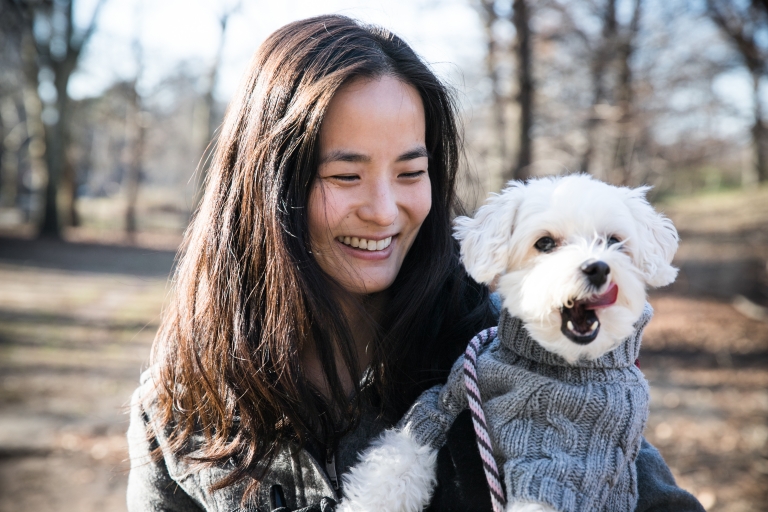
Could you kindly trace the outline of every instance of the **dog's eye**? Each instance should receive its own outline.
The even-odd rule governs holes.
[[[550,252],[555,249],[556,243],[553,238],[546,236],[536,241],[534,247],[541,252],[545,253]]]
[[[621,242],[616,236],[610,236],[607,241],[607,246],[611,246],[617,244]]]

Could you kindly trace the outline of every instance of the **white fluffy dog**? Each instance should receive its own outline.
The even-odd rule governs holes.
[[[542,389],[554,390],[548,395],[554,399],[575,392],[566,407],[550,411],[570,438],[563,446],[602,443],[588,437],[605,435],[591,425],[578,423],[586,416],[578,401],[587,396],[570,382],[560,381],[561,370],[549,371],[545,365],[583,366],[580,380],[594,367],[602,372],[594,389],[602,389],[583,404],[584,409],[610,415],[622,424],[621,431],[611,432],[601,453],[621,454],[622,459],[605,463],[619,467],[610,476],[598,475],[610,489],[604,493],[632,493],[634,462],[647,415],[647,384],[632,363],[639,347],[639,330],[646,302],[646,288],[670,284],[678,272],[670,265],[678,244],[678,235],[670,220],[655,212],[644,197],[648,187],[634,189],[615,187],[581,174],[563,177],[535,179],[526,183],[514,182],[480,208],[474,218],[460,217],[455,220],[455,236],[461,243],[461,258],[468,272],[476,281],[496,287],[509,314],[519,319],[534,341],[552,355],[520,365],[519,360],[528,356],[504,338],[478,359],[478,380],[495,449],[493,456],[503,464],[507,491],[521,492],[515,480],[520,471],[547,472],[541,461],[530,464],[530,453],[521,453],[520,444],[509,441],[516,432],[552,431],[547,419],[543,425],[536,411],[510,410],[510,404],[542,403]],[[435,483],[435,454],[445,439],[444,434],[462,407],[466,408],[460,357],[444,387],[425,392],[394,431],[389,431],[361,456],[361,461],[345,478],[345,497],[339,510],[419,511],[428,503]],[[631,506],[633,497],[605,498],[599,503],[590,501],[597,487],[561,508],[573,510],[617,510]],[[512,496],[507,511],[550,511],[558,508],[554,501]],[[610,361],[622,360],[615,370],[619,383],[598,382],[606,375],[601,365],[613,350]],[[612,405],[604,401],[608,395],[619,397]],[[557,478],[536,491],[558,484]],[[522,389],[531,382],[532,396]]]
[[[473,218],[460,217],[455,220],[455,237],[461,241],[462,260],[469,274],[478,282],[494,285],[504,300],[503,305],[512,315],[521,319],[532,336],[543,348],[573,362],[582,358],[594,359],[612,350],[632,332],[646,301],[645,286],[658,287],[674,282],[677,270],[670,264],[678,245],[677,233],[671,221],[654,211],[645,198],[648,187],[633,189],[615,187],[595,180],[586,175],[571,175],[567,177],[532,180],[527,183],[513,182],[500,194],[492,196]]]

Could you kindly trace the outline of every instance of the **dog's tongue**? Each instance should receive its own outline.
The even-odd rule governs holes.
[[[585,301],[583,306],[587,309],[593,309],[610,306],[616,302],[618,294],[618,286],[614,282],[605,293]]]

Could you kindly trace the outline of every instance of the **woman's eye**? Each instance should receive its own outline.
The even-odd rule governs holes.
[[[534,246],[538,251],[546,253],[550,252],[556,248],[556,243],[554,239],[548,236],[546,236],[537,240]]]
[[[347,182],[352,182],[357,180],[359,176],[355,175],[336,175],[329,177],[331,178],[338,181]]]
[[[420,170],[421,171],[417,171],[402,173],[398,176],[400,177],[405,178],[416,178],[426,173],[426,171]]]
[[[621,242],[621,240],[615,236],[610,236],[607,241],[607,246],[611,246],[617,244]]]

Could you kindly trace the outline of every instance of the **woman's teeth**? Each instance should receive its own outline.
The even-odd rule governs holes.
[[[345,236],[340,236],[336,239],[343,244],[356,248],[371,251],[383,250],[391,244],[392,236],[382,240],[370,240],[362,238]]]

